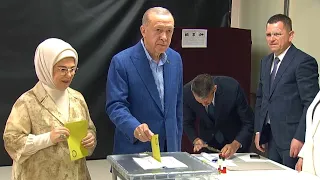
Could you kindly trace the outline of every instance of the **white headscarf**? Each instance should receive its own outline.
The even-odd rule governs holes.
[[[66,90],[62,91],[58,90],[55,85],[53,81],[53,68],[56,63],[63,59],[67,57],[74,57],[76,67],[78,63],[78,55],[75,49],[71,45],[67,43],[62,40],[55,38],[51,38],[46,40],[39,44],[36,50],[34,60],[35,68],[37,76],[39,80],[42,84],[44,88],[53,100],[57,106],[58,110],[62,115],[64,117],[64,121],[67,122],[69,118],[69,102],[68,93]]]
[[[64,58],[69,57],[73,57],[75,60],[75,64],[77,67],[78,61],[78,55],[75,49],[68,43],[60,39],[54,38],[49,38],[38,45],[38,46],[35,53],[34,61],[36,73],[39,80],[41,82],[49,87],[53,89],[57,89],[56,88],[53,81],[53,68],[55,64]]]

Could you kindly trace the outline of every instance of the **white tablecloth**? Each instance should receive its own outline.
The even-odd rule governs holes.
[[[279,180],[277,179],[286,180],[319,180],[320,178],[316,176],[306,173],[300,172],[300,173],[294,170],[275,162],[268,159],[251,159],[249,153],[238,153],[234,156],[246,162],[271,162],[283,168],[283,170],[259,170],[237,171],[232,171],[228,170],[226,174],[220,174],[218,177],[219,180],[271,180]],[[197,155],[197,157],[201,157]],[[232,159],[231,157],[231,161],[233,161]]]

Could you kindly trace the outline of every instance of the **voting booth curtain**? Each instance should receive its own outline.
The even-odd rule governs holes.
[[[150,7],[159,6],[168,8],[174,14],[176,27],[217,27],[229,25],[231,1],[221,0],[101,0],[30,0],[26,1],[20,0],[0,0],[0,20],[1,24],[0,33],[0,80],[1,84],[0,103],[0,165],[11,165],[12,161],[4,149],[2,136],[6,121],[13,105],[17,98],[24,92],[32,88],[37,81],[33,60],[35,50],[38,44],[47,38],[54,37],[60,38],[70,43],[79,52],[79,69],[72,83],[71,87],[81,92],[84,96],[89,107],[91,117],[97,128],[97,137],[98,143],[94,153],[89,159],[98,159],[103,158],[112,153],[114,126],[105,113],[105,82],[107,77],[108,67],[111,59],[116,53],[133,45],[139,41],[141,37],[139,30],[143,13]]]

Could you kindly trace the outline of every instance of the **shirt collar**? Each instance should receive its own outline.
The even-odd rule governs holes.
[[[215,90],[212,102],[213,106],[215,106],[215,96],[216,98],[215,94],[216,92]]]
[[[140,41],[144,50],[148,60],[149,60],[150,63],[154,62],[155,64],[155,60],[152,59],[152,58],[146,49],[143,42],[143,39],[140,40],[142,41]],[[167,61],[167,57],[166,53],[162,53],[160,56],[159,66],[160,65],[162,65],[166,63]]]
[[[280,63],[283,59],[286,53],[291,46],[291,44],[287,49],[278,56],[276,56],[274,53],[274,58],[277,57],[278,57],[280,61]]]

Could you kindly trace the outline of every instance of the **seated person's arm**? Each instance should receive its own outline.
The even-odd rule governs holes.
[[[195,112],[191,109],[187,103],[188,102],[183,102],[183,127],[184,131],[191,142],[194,142],[196,139],[198,135],[196,134],[195,125],[195,118],[196,120]]]

